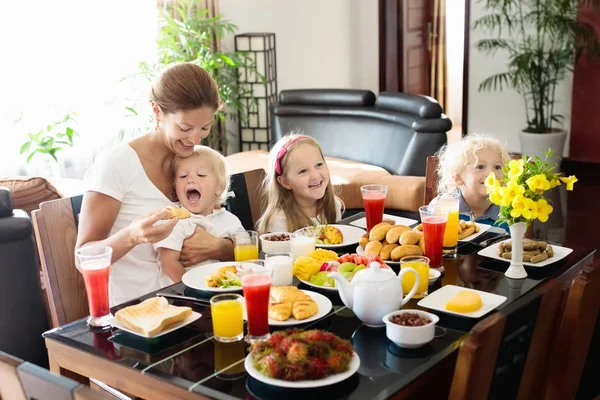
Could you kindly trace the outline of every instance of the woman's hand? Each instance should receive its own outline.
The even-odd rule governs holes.
[[[134,245],[146,243],[152,244],[160,241],[166,238],[172,231],[179,219],[173,218],[162,224],[155,226],[154,225],[157,221],[168,219],[171,214],[166,208],[152,212],[144,217],[136,219],[129,225],[128,230],[130,239]]]
[[[194,234],[183,242],[183,247],[180,254],[180,263],[186,267],[192,266],[212,258],[222,259],[214,255],[223,253],[221,247],[223,247],[222,241],[226,241],[231,242],[227,239],[218,238],[210,234],[204,229],[198,226],[195,230]],[[226,259],[221,260],[226,262]]]

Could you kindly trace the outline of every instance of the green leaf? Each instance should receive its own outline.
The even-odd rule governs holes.
[[[235,68],[236,64],[233,60],[226,55],[225,54],[221,54],[220,57],[223,61],[229,65],[234,66]]]
[[[21,146],[20,150],[20,154],[23,154],[29,151],[30,148],[32,143],[31,141],[28,141]]]
[[[26,162],[29,163],[38,150],[33,150],[35,151],[31,152],[27,158]]]

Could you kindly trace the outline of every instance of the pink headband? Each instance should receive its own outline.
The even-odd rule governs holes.
[[[282,146],[277,155],[275,161],[275,168],[276,172],[280,175],[282,174],[281,164],[281,160],[287,152],[289,146],[295,142],[299,141],[299,140],[308,138],[308,136],[299,136],[289,141],[289,142]]]

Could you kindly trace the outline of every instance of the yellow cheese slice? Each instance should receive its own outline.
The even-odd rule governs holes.
[[[463,290],[456,294],[453,298],[449,300],[445,307],[447,310],[462,313],[466,313],[473,312],[479,310],[482,306],[482,301],[480,296],[476,293],[469,291]]]

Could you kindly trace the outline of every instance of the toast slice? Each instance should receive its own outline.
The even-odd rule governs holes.
[[[192,315],[192,309],[189,307],[181,307],[169,305],[168,301],[163,297],[155,297],[146,300],[139,304],[127,307],[116,312],[115,316],[122,325],[131,330],[139,333],[147,337],[152,337],[167,329],[171,326],[183,320]]]

